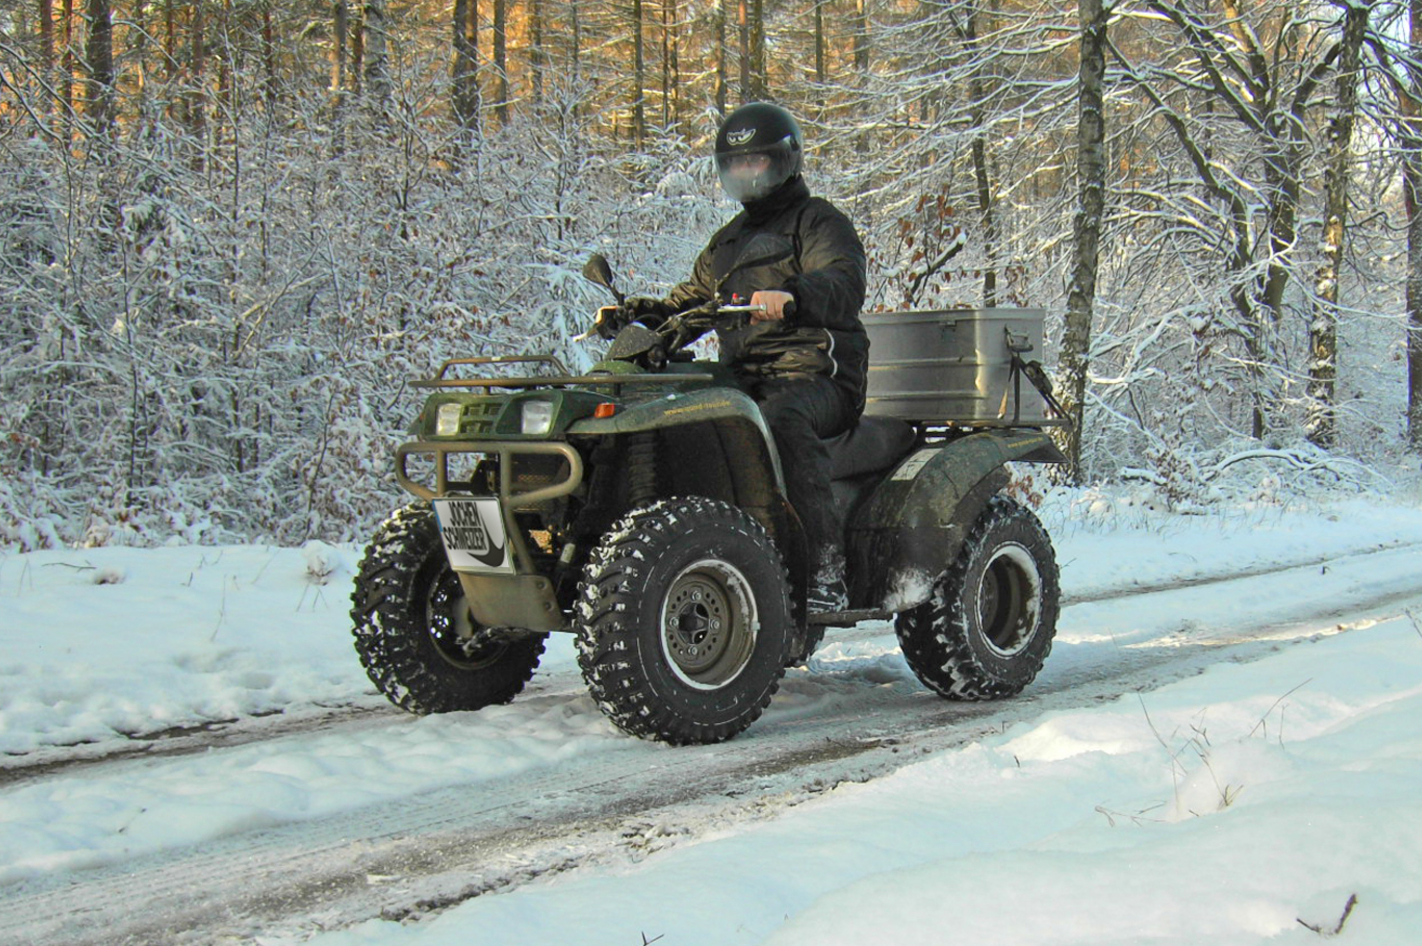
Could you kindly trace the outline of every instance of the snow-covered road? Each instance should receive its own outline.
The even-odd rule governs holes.
[[[566,641],[558,641],[530,690],[511,706],[423,720],[386,710],[340,662],[355,658],[326,638],[343,623],[329,610],[289,610],[293,557],[310,573],[341,570],[340,551],[231,550],[218,595],[197,590],[198,611],[175,585],[193,589],[198,550],[48,552],[70,579],[113,568],[116,583],[72,582],[69,596],[46,594],[34,575],[49,564],[41,555],[0,567],[0,593],[27,624],[4,627],[0,674],[10,677],[0,712],[11,753],[0,789],[0,943],[292,942],[380,917],[386,922],[350,934],[365,942],[453,921],[462,902],[528,889],[545,898],[568,879],[599,877],[719,838],[749,836],[807,804],[832,805],[844,783],[878,782],[1052,718],[1115,704],[1122,693],[1158,691],[1228,660],[1267,667],[1295,644],[1362,630],[1422,607],[1422,516],[1396,509],[1371,521],[1297,517],[1225,527],[1175,521],[1146,530],[1061,529],[1067,597],[1055,651],[1038,682],[1014,702],[968,705],[941,702],[911,678],[887,625],[865,625],[831,638],[807,669],[794,670],[760,723],[730,744],[676,750],[623,737],[606,724],[583,691]],[[98,594],[129,598],[106,626],[156,648],[145,660],[119,654],[92,616]],[[117,721],[134,732],[171,731],[138,742],[154,755],[130,756],[134,742],[100,732]],[[516,936],[517,922],[507,930],[486,928],[477,942],[552,942]],[[1277,700],[1302,681],[1281,676],[1268,698]],[[63,747],[65,733],[87,733],[94,743]],[[215,642],[250,632],[251,648]],[[180,697],[149,685],[166,675]],[[46,680],[61,653],[73,661]]]

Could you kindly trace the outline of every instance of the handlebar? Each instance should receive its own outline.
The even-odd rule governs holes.
[[[678,328],[690,318],[703,317],[715,318],[724,315],[747,315],[766,311],[767,307],[763,305],[737,304],[718,304],[713,301],[669,316],[662,325]],[[573,342],[583,342],[598,336],[596,327],[574,337]]]

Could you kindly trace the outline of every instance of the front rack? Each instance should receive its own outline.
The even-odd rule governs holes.
[[[564,375],[518,378],[433,379],[408,382],[411,387],[423,389],[466,388],[480,387],[485,388],[563,387],[577,385],[615,386],[627,385],[679,384],[689,382],[708,382],[716,380],[712,374],[669,373],[624,375],[608,374],[584,375]]]
[[[486,393],[495,388],[559,387],[596,385],[603,386],[674,384],[715,381],[715,376],[708,373],[616,374],[573,375],[552,355],[460,358],[446,360],[434,378],[409,382],[411,387],[419,389],[483,388]],[[533,377],[482,378],[459,379],[445,377],[451,368],[463,365],[513,364],[514,363],[537,363],[546,364],[559,374]]]

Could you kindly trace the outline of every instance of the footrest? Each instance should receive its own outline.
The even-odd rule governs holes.
[[[880,609],[865,609],[834,612],[822,612],[809,614],[807,618],[807,624],[811,625],[849,627],[866,620],[887,620],[892,616],[891,612]]]

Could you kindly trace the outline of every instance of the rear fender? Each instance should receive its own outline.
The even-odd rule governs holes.
[[[1011,462],[1065,463],[1065,458],[1045,433],[1025,430],[989,430],[943,443],[926,445],[910,454],[882,481],[855,513],[848,535],[852,600],[859,606],[897,612],[917,606],[929,599],[935,581],[957,556],[967,533],[991,497],[1009,482],[1004,464]]]

